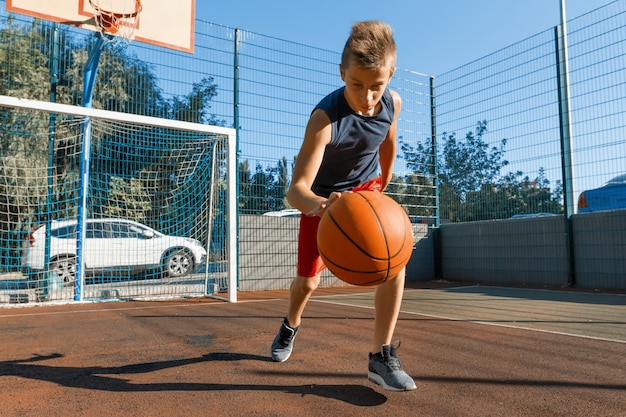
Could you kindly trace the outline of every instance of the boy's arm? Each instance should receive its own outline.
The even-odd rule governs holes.
[[[397,119],[401,109],[402,103],[400,95],[394,91],[390,90],[394,103],[394,118],[386,137],[379,147],[379,163],[381,168],[382,190],[384,191],[392,179],[392,171],[397,149]]]
[[[324,110],[316,109],[312,114],[307,124],[303,142],[297,157],[291,183],[287,193],[287,199],[290,205],[307,214],[321,215],[323,211],[319,210],[329,203],[326,198],[314,194],[311,188],[321,165],[326,145],[330,143],[331,135],[331,122]]]

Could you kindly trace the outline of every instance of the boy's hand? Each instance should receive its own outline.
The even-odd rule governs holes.
[[[316,208],[306,213],[307,216],[317,216],[322,217],[328,207],[335,201],[341,197],[342,193],[340,192],[332,192],[327,200],[323,202]]]

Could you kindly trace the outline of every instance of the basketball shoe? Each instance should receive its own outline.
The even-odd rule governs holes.
[[[404,391],[415,390],[416,386],[413,380],[402,368],[399,360],[396,354],[396,346],[391,345],[382,345],[380,353],[373,354],[369,353],[369,366],[368,379],[376,384],[380,385],[384,388],[391,391]]]
[[[292,352],[294,340],[299,329],[299,326],[295,328],[290,327],[286,316],[271,346],[271,356],[274,361],[279,362],[285,362],[290,356]]]

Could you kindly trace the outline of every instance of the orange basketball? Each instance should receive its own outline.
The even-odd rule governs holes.
[[[404,209],[391,198],[379,192],[371,191],[360,191],[351,193],[345,193],[327,209],[320,221],[317,236],[318,250],[328,269],[341,280],[351,284],[365,286],[376,285],[395,277],[409,262],[413,249],[413,239],[411,223]]]

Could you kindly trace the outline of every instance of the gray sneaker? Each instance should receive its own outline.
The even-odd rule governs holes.
[[[396,354],[396,347],[393,345],[383,345],[380,353],[373,354],[369,353],[369,366],[368,379],[388,390],[393,391],[404,391],[415,390],[416,386],[413,380],[402,368],[399,360]]]
[[[299,326],[295,328],[290,327],[286,316],[276,336],[273,341],[271,348],[271,356],[274,361],[279,362],[285,362],[291,355],[293,348],[293,343],[299,329]]]

